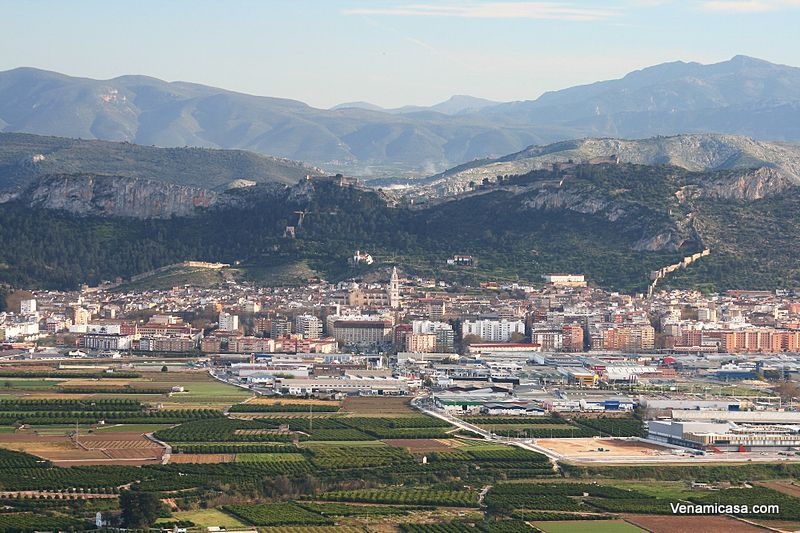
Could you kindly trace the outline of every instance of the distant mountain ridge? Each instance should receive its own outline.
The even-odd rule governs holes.
[[[354,108],[376,111],[380,111],[395,114],[423,112],[431,111],[449,115],[454,115],[472,112],[491,106],[500,104],[500,102],[464,95],[454,95],[445,101],[431,106],[420,106],[408,105],[398,108],[393,108],[387,109],[364,101],[345,103],[333,106],[332,110]]]
[[[555,164],[570,162],[581,163],[613,159],[623,163],[643,165],[671,165],[693,171],[740,170],[745,173],[755,169],[769,169],[790,183],[800,184],[800,144],[763,142],[740,136],[707,134],[688,134],[637,140],[610,138],[570,140],[543,146],[531,146],[519,152],[498,158],[470,162],[426,179],[416,180],[404,193],[411,198],[434,198],[451,196],[473,190],[486,181],[495,182],[498,176],[519,175],[532,171],[551,168]]]
[[[33,177],[51,174],[89,173],[127,176],[224,191],[233,180],[241,179],[262,182],[294,183],[307,175],[323,175],[321,170],[306,164],[290,160],[263,156],[246,151],[190,148],[159,148],[123,142],[113,142],[11,133],[0,133],[0,190],[21,186]]]
[[[667,63],[632,72],[620,79],[549,92],[534,100],[498,104],[470,97],[456,97],[435,106],[382,110],[363,103],[323,111],[294,100],[253,96],[190,83],[168,82],[142,76],[124,76],[110,80],[90,80],[25,67],[0,73],[0,130],[89,139],[93,138],[169,147],[191,146],[240,149],[307,162],[347,174],[385,176],[409,171],[418,174],[432,174],[469,161],[516,152],[528,146],[584,137],[642,138],[685,133],[718,133],[748,136],[760,140],[800,141],[800,69],[738,55],[728,61],[707,65],[679,62]]]
[[[525,127],[499,127],[485,121],[451,116],[434,111],[395,114],[355,108],[320,110],[294,100],[255,96],[184,82],[167,82],[144,76],[124,76],[109,80],[78,78],[31,68],[19,68],[0,73],[0,130],[85,139],[99,139],[165,147],[198,147],[248,150],[262,154],[307,162],[352,173],[369,166],[442,170],[452,162],[462,162],[491,153],[499,155],[541,140],[535,132]]]

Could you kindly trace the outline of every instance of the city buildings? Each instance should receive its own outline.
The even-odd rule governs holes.
[[[223,331],[237,331],[239,326],[239,316],[226,312],[219,313],[218,319],[219,329]]]
[[[525,322],[520,320],[512,321],[505,319],[498,320],[490,319],[484,319],[482,320],[465,320],[462,324],[462,336],[472,335],[476,336],[485,341],[494,342],[507,342],[512,340],[514,334],[524,337],[525,331]]]

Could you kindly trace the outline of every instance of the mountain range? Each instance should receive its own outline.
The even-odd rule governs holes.
[[[729,61],[708,65],[680,62],[666,63],[630,73],[622,78],[547,93],[532,101],[496,103],[470,97],[458,97],[431,107],[407,107],[389,111],[365,104],[350,104],[329,110],[315,109],[299,101],[248,95],[186,82],[167,82],[143,76],[124,76],[109,80],[78,78],[30,68],[20,68],[0,73],[0,131],[129,142],[166,147],[189,146],[249,150],[263,154],[302,161],[350,175],[389,176],[407,172],[417,176],[433,174],[468,161],[518,152],[525,147],[584,137],[638,138],[683,133],[713,132],[748,136],[759,140],[800,141],[800,69],[738,55]]]

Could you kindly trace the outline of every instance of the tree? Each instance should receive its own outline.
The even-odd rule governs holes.
[[[783,381],[773,389],[774,393],[780,396],[781,400],[785,402],[791,402],[793,398],[800,396],[800,387],[797,382],[789,381]]]
[[[484,342],[482,338],[480,336],[473,334],[469,334],[465,336],[464,336],[462,340],[462,344],[465,346],[469,346],[470,345]]]
[[[33,298],[33,293],[29,291],[21,290],[17,290],[7,295],[5,299],[5,308],[13,312],[20,313],[20,303],[22,300],[29,299]]]
[[[510,336],[510,342],[515,343],[519,343],[524,342],[526,338],[525,334],[517,332],[513,332]]]
[[[155,520],[164,512],[164,507],[156,493],[125,490],[120,492],[120,505],[122,513],[121,516],[123,526],[127,528],[147,528],[154,524]]]
[[[168,368],[165,364],[163,367],[162,365],[161,372],[168,372]]]

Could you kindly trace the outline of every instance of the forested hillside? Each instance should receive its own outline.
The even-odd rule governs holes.
[[[730,193],[750,187],[737,172],[694,173],[673,167],[646,167],[631,165],[578,165],[561,171],[538,171],[482,185],[471,195],[433,206],[389,206],[381,193],[322,179],[307,181],[288,189],[257,187],[235,192],[237,205],[200,210],[198,216],[156,220],[80,217],[53,210],[32,210],[13,201],[0,210],[0,281],[19,286],[74,287],[83,282],[93,284],[120,276],[124,278],[167,264],[190,259],[236,263],[245,270],[303,261],[330,281],[360,274],[347,263],[356,249],[369,251],[376,259],[376,267],[391,264],[403,265],[407,271],[466,283],[480,280],[539,281],[541,274],[556,271],[582,272],[596,285],[628,291],[645,291],[651,270],[676,262],[686,254],[709,248],[711,255],[671,279],[671,283],[718,290],[730,288],[769,288],[800,285],[795,240],[800,228],[800,201],[791,183],[760,190],[763,196],[755,199]],[[445,260],[455,254],[474,255],[474,267],[447,266]],[[286,226],[294,226],[297,238],[285,237]],[[297,212],[304,213],[302,226]]]

